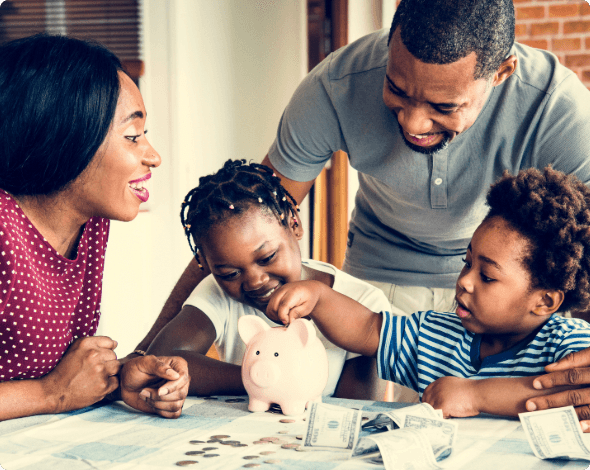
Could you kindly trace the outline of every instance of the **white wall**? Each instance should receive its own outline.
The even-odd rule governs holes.
[[[197,185],[199,177],[218,170],[227,159],[240,158],[261,161],[273,140],[282,111],[306,72],[306,0],[144,0],[144,58],[146,70],[140,86],[148,114],[148,138],[162,156],[162,165],[154,170],[147,212],[143,212],[131,223],[112,222],[103,286],[102,317],[98,332],[119,340],[118,355],[122,356],[133,350],[152,324],[173,286],[191,257],[179,220],[180,203],[188,190]],[[302,254],[307,257],[308,247],[303,245]]]

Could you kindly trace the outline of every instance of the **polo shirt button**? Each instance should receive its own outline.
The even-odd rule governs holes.
[[[438,185],[442,184],[443,180],[441,178],[437,178],[438,179],[435,179],[434,183],[436,184],[434,185]]]

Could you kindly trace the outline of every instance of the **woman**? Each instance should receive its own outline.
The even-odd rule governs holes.
[[[65,37],[40,35],[17,40],[0,47],[0,292],[0,420],[43,413],[61,412],[88,406],[115,392],[135,408],[169,417],[179,416],[188,388],[187,365],[179,358],[136,357],[128,361],[122,370],[114,352],[117,343],[108,337],[93,337],[99,321],[102,277],[110,219],[129,221],[136,217],[141,203],[148,200],[149,193],[146,187],[152,169],[160,165],[162,159],[145,138],[146,111],[138,88],[123,70],[117,57],[101,46]],[[164,397],[155,402],[145,398],[157,392],[143,388],[163,381],[167,383],[157,391]]]

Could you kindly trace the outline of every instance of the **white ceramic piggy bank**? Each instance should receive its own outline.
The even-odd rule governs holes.
[[[255,412],[268,410],[273,402],[280,405],[284,415],[302,414],[309,402],[321,400],[321,395],[328,378],[328,360],[324,346],[316,335],[316,329],[310,321],[303,319],[298,319],[292,322],[289,327],[271,327],[260,318],[251,314],[240,318],[238,324],[239,334],[247,346],[242,363],[242,379],[249,396],[249,410]]]

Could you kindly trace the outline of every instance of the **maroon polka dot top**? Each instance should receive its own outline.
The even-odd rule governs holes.
[[[99,320],[104,259],[109,229],[109,220],[96,217],[91,218],[85,225],[77,250],[77,258],[73,260],[65,259],[49,244],[32,224],[13,198],[0,188],[0,382],[16,378],[38,378],[51,371],[59,361],[70,344],[75,338],[95,335]]]

